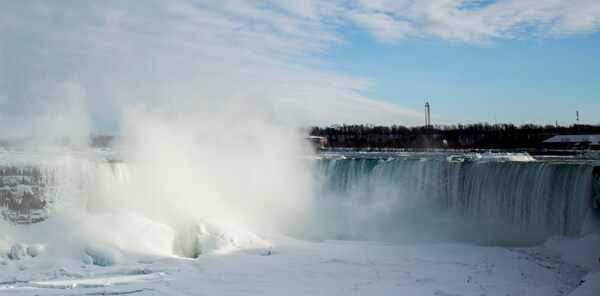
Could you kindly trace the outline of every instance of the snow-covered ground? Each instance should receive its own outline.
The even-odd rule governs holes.
[[[368,241],[338,241],[311,242],[273,234],[262,240],[229,223],[213,222],[199,226],[195,234],[206,248],[197,259],[166,254],[171,246],[159,243],[161,239],[172,239],[168,232],[155,223],[140,224],[136,219],[134,230],[115,230],[119,236],[138,239],[129,243],[139,244],[138,248],[127,245],[122,249],[106,243],[100,248],[96,243],[77,250],[78,242],[68,242],[69,234],[53,243],[66,239],[64,246],[38,245],[31,254],[26,246],[19,260],[10,255],[11,228],[28,226],[2,226],[9,235],[3,235],[0,244],[3,253],[0,268],[0,292],[12,295],[314,295],[568,295],[575,289],[574,295],[598,295],[600,268],[596,254],[600,249],[600,234],[594,233],[581,238],[552,237],[542,246],[523,248],[486,247],[461,244],[402,245]],[[87,253],[107,259],[107,266],[99,266],[85,259]],[[42,228],[29,231],[34,233]]]

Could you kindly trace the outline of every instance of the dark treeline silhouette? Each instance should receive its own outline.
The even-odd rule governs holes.
[[[371,124],[351,125],[335,125],[327,127],[311,127],[310,136],[322,136],[327,138],[329,147],[340,148],[357,148],[361,149],[372,148],[437,149],[527,149],[544,148],[541,142],[555,135],[580,134],[600,134],[600,125],[581,125],[565,126],[525,124],[520,126],[516,126],[512,124],[499,124],[478,123],[463,125],[443,125],[408,127],[398,125],[386,126],[376,126]]]

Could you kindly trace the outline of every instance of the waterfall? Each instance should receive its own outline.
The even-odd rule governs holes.
[[[423,156],[376,158],[365,156],[348,159],[341,157],[315,160],[314,164],[318,187],[314,199],[315,216],[305,215],[301,224],[310,229],[319,228],[329,237],[348,238],[384,238],[395,235],[402,238],[421,237],[425,234],[438,238],[454,236],[462,240],[487,244],[520,244],[539,243],[552,234],[578,235],[587,212],[600,198],[600,173],[592,162],[571,160],[517,161],[457,161],[437,155]],[[0,161],[0,213],[5,220],[14,223],[32,223],[44,220],[74,204],[91,212],[130,207],[154,214],[168,205],[175,206],[181,201],[178,197],[186,195],[204,202],[209,201],[217,208],[224,202],[218,195],[208,197],[204,191],[192,192],[177,186],[203,178],[185,179],[180,182],[163,182],[160,176],[144,174],[144,169],[133,164],[81,157],[66,156],[26,162]],[[164,205],[152,206],[155,195],[164,196]],[[253,182],[230,184],[243,190]],[[144,188],[154,182],[161,183],[149,189]],[[194,167],[185,172],[203,169]],[[248,196],[239,196],[244,201]],[[318,227],[309,224],[319,223]]]
[[[444,158],[426,158],[420,159],[400,158],[378,159],[366,158],[346,159],[319,159],[316,164],[321,174],[321,197],[327,201],[322,206],[336,208],[335,223],[343,224],[352,231],[363,232],[373,231],[374,226],[392,229],[404,226],[407,217],[419,219],[421,214],[426,215],[424,209],[436,210],[436,215],[446,212],[456,213],[464,219],[464,223],[505,223],[517,228],[537,229],[552,233],[577,235],[587,211],[592,205],[593,164],[587,162],[543,161],[523,162],[501,161],[489,162],[471,161],[461,162],[449,161]],[[447,223],[438,219],[436,223]],[[498,227],[491,229],[498,232]]]

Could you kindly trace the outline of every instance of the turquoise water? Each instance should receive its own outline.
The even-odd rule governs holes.
[[[449,161],[454,158],[444,154],[395,155],[354,154],[348,155],[326,156],[315,161],[320,175],[322,198],[328,200],[325,206],[338,207],[337,223],[356,233],[374,231],[375,225],[365,226],[371,220],[380,221],[377,227],[396,228],[417,221],[417,227],[430,223],[443,224],[436,227],[443,227],[454,222],[439,217],[450,213],[456,223],[456,217],[465,218],[458,223],[487,225],[484,231],[511,232],[524,230],[523,235],[530,233],[539,234],[540,239],[552,234],[578,235],[586,212],[593,207],[593,196],[598,194],[598,177],[593,175],[593,161],[571,160],[495,161]],[[466,230],[475,232],[477,227],[470,225]],[[365,221],[362,225],[355,220]]]

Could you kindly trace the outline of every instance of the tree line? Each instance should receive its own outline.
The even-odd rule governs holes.
[[[525,124],[518,126],[511,124],[502,124],[474,123],[476,124],[439,125],[408,127],[400,125],[384,126],[376,126],[371,124],[349,125],[345,124],[322,127],[317,126],[310,128],[310,135],[326,137],[329,147],[357,148],[361,149],[372,148],[437,149],[526,149],[543,148],[541,142],[555,135],[578,134],[600,134],[600,125],[578,125],[566,126]]]

